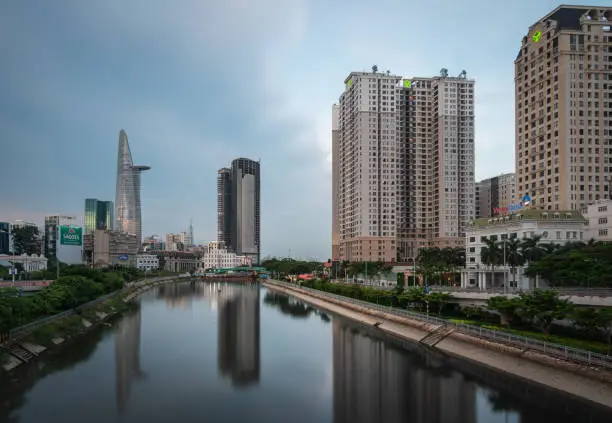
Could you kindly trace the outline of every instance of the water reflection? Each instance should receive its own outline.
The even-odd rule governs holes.
[[[207,287],[205,283],[179,283],[177,284],[172,284],[162,285],[157,288],[156,292],[157,298],[163,298],[169,308],[191,309],[194,299],[207,296],[210,292],[210,286]]]
[[[400,423],[542,423],[612,422],[611,412],[464,360],[445,356],[412,343],[386,336],[378,329],[323,312],[293,298],[267,291],[261,296],[259,286],[221,283],[187,283],[164,287],[141,296],[141,307],[119,316],[112,327],[104,325],[82,338],[45,354],[41,359],[19,369],[0,384],[0,423],[109,423],[152,423],[178,420],[182,422],[223,421],[283,423],[289,420],[295,423]],[[266,383],[260,383],[260,372],[266,372]],[[260,342],[260,327],[263,323],[266,329]]]
[[[259,383],[260,375],[260,289],[259,285],[238,285],[220,284],[218,292],[218,362],[219,371],[222,375],[231,378],[233,386],[246,386]]]
[[[264,295],[264,303],[278,308],[280,312],[295,318],[306,318],[313,314],[320,316],[321,320],[327,323],[331,321],[331,318],[324,312],[314,308],[303,302],[293,297],[269,291]]]
[[[415,423],[448,423],[460,421],[464,423],[475,423],[475,391],[475,384],[465,380],[463,376],[456,372],[448,372],[441,364],[430,362],[430,367],[415,365],[413,358],[405,352],[369,334],[367,330],[357,330],[354,324],[343,319],[334,317],[332,324],[333,338],[334,423],[359,423],[374,422],[397,423],[409,421]]]
[[[143,375],[140,365],[141,322],[141,316],[140,307],[137,310],[124,316],[119,322],[116,329],[115,340],[115,360],[116,382],[116,400],[118,413],[123,414],[129,400],[132,382],[136,378],[142,377]]]

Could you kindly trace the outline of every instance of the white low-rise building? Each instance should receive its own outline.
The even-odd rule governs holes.
[[[136,257],[136,266],[139,270],[144,271],[151,271],[159,269],[159,260],[157,255],[149,254],[138,254]]]
[[[521,240],[540,236],[539,244],[556,244],[561,245],[571,242],[586,242],[588,228],[586,219],[577,211],[546,211],[531,209],[512,215],[493,218],[475,219],[466,231],[466,267],[461,276],[461,284],[462,288],[471,287],[478,287],[482,289],[503,287],[527,289],[542,283],[538,278],[531,280],[524,275],[524,266],[514,269],[516,274],[513,278],[511,266],[502,264],[508,260],[501,259],[502,263],[493,268],[481,261],[481,251],[486,245],[485,241],[493,237],[501,243],[502,257],[507,257],[505,249],[505,241],[514,238]],[[512,283],[516,280],[516,286]]]
[[[12,264],[19,263],[22,265],[25,272],[34,272],[43,270],[47,270],[48,259],[42,255],[33,254],[31,255],[24,254],[15,256],[11,255],[0,255],[0,263],[6,263],[10,265]]]
[[[216,268],[214,269],[231,268],[241,266],[251,266],[251,257],[238,255],[232,251],[228,250],[225,246],[223,242],[218,241],[214,241],[208,243],[205,247],[204,252],[201,259],[202,263],[201,268],[206,269]]]
[[[596,241],[608,242],[612,241],[612,200],[605,200],[589,205],[583,212],[584,217],[587,219],[588,223],[587,239],[592,239]]]

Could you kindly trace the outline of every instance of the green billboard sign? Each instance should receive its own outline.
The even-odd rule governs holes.
[[[60,226],[60,245],[65,245],[82,246],[82,228],[80,227],[64,226]]]

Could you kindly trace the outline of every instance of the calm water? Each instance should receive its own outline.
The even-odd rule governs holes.
[[[457,360],[452,361],[416,346],[380,336],[380,332],[312,308],[291,298],[249,285],[187,283],[161,287],[144,295],[138,308],[73,344],[35,364],[23,368],[0,386],[0,422],[41,423],[177,422],[348,423],[487,423],[504,422],[539,423],[612,422],[612,413]]]

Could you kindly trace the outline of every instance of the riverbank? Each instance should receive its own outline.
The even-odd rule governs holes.
[[[508,374],[608,407],[612,408],[612,372],[602,369],[596,369],[551,357],[544,354],[523,349],[519,349],[451,331],[441,332],[440,326],[384,312],[302,289],[296,286],[290,287],[266,280],[263,284],[269,289],[290,295],[313,305],[364,324],[374,326],[383,332],[393,336],[417,343],[425,343],[430,347],[449,356],[473,362],[504,373]]]
[[[68,342],[74,341],[101,324],[105,324],[114,317],[120,315],[132,307],[132,300],[151,288],[167,283],[177,281],[177,278],[165,278],[161,280],[143,281],[131,284],[122,290],[101,301],[95,301],[81,306],[74,310],[70,310],[43,320],[49,320],[38,326],[35,322],[28,324],[33,326],[32,330],[22,332],[16,337],[0,347],[0,367],[3,371],[8,372],[39,357],[43,353]]]

